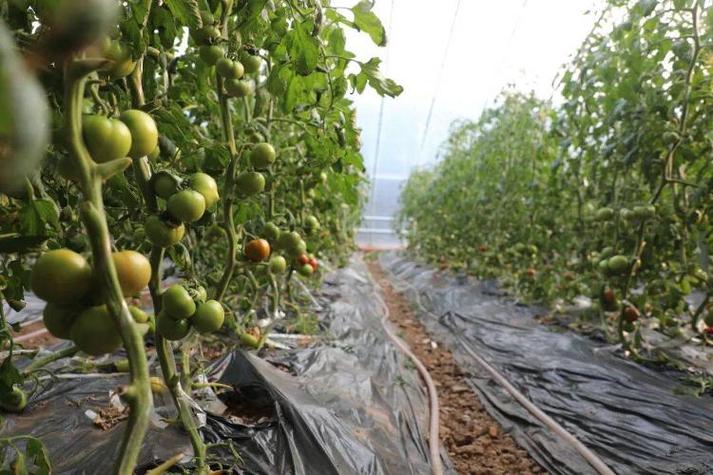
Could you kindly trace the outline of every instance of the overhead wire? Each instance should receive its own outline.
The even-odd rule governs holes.
[[[370,190],[369,203],[369,216],[373,216],[375,211],[375,203],[374,201],[377,184],[377,177],[381,140],[383,125],[384,108],[385,104],[385,95],[381,95],[378,119],[377,132],[375,147],[374,160],[372,165],[371,178],[372,182]],[[388,72],[390,53],[390,40],[392,29],[395,5],[395,0],[391,0],[390,8],[386,32],[387,40],[384,64],[384,72]],[[373,247],[373,239],[374,231],[369,232],[369,244]],[[369,227],[373,230],[373,224]]]
[[[499,82],[503,70],[508,62],[511,55],[512,44],[517,32],[519,29],[523,14],[526,9],[528,0],[523,0],[519,11],[512,29],[508,38],[502,59],[499,63],[493,76]],[[492,99],[495,94],[488,94],[482,106],[481,111],[483,111],[488,107]]]
[[[428,136],[431,121],[435,105],[442,81],[443,75],[452,41],[453,35],[461,4],[461,0],[457,0],[452,20],[449,31],[444,53],[442,57],[436,84],[429,108],[423,133],[420,148],[421,152],[422,152]]]

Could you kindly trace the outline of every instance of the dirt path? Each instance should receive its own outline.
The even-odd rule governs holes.
[[[526,451],[518,447],[510,436],[504,434],[497,422],[488,415],[475,394],[463,380],[463,374],[456,364],[450,352],[438,344],[434,349],[428,334],[411,311],[407,300],[392,287],[378,263],[370,260],[367,264],[372,275],[381,287],[390,315],[390,319],[400,329],[400,335],[409,345],[418,358],[428,369],[438,389],[439,395],[441,424],[440,431],[441,442],[448,452],[459,474],[534,474],[545,472],[528,455]]]

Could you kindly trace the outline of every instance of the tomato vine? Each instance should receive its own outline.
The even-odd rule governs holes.
[[[269,343],[269,332],[280,318],[301,318],[304,306],[293,292],[292,281],[319,275],[319,261],[343,262],[350,253],[363,199],[364,169],[351,94],[370,87],[382,95],[398,96],[402,88],[379,73],[379,58],[361,61],[346,49],[345,27],[365,32],[378,45],[386,44],[385,31],[368,1],[361,1],[347,12],[332,8],[326,0],[188,0],[119,2],[115,0],[14,0],[0,4],[0,16],[12,34],[0,31],[0,68],[9,88],[0,88],[0,159],[3,165],[0,177],[0,244],[3,297],[14,310],[21,310],[26,293],[33,289],[48,302],[43,319],[56,337],[74,340],[76,345],[31,363],[23,374],[14,367],[12,332],[3,317],[2,344],[10,350],[0,367],[0,400],[22,392],[23,375],[80,350],[95,356],[123,346],[128,356],[131,381],[120,393],[132,408],[115,472],[133,473],[147,426],[152,396],[146,352],[156,350],[163,376],[191,442],[198,472],[207,473],[207,447],[201,438],[191,400],[191,368],[205,335],[217,331],[233,345],[260,347]],[[128,304],[148,285],[155,316]],[[172,287],[163,284],[170,275],[180,278]],[[264,305],[268,318],[256,318]],[[40,283],[55,289],[45,293]]]
[[[641,322],[672,336],[705,340],[713,331],[713,309],[709,305],[713,283],[709,260],[711,229],[711,67],[713,32],[713,14],[710,2],[701,0],[641,1],[613,0],[607,1],[593,30],[570,63],[563,70],[558,83],[563,100],[554,104],[510,91],[505,93],[497,106],[485,111],[478,121],[458,124],[445,145],[446,158],[434,169],[413,173],[402,195],[403,208],[400,219],[413,250],[429,260],[487,277],[499,277],[504,284],[530,299],[559,305],[582,295],[593,297],[594,306],[588,314],[635,355],[643,341]]]

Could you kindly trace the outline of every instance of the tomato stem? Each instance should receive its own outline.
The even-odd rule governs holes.
[[[130,364],[131,387],[136,397],[129,399],[130,413],[114,470],[116,474],[129,475],[134,471],[148,425],[150,413],[153,403],[149,380],[149,374],[143,339],[129,312],[121,291],[111,254],[111,240],[104,212],[102,192],[102,178],[83,142],[81,130],[82,103],[87,75],[102,66],[103,61],[70,59],[65,66],[64,120],[68,138],[70,156],[79,172],[79,185],[83,197],[80,206],[80,216],[87,232],[93,254],[94,275],[100,282],[100,287],[106,306],[120,333]]]
[[[206,446],[199,433],[195,419],[187,399],[189,396],[183,388],[179,377],[172,346],[158,331],[154,330],[154,339],[163,377],[169,389],[183,427],[188,433],[194,452],[199,473],[205,471]],[[134,160],[134,176],[139,185],[147,207],[151,212],[156,213],[158,209],[156,196],[151,186],[152,171],[147,157],[141,157]],[[156,317],[161,309],[161,294],[160,289],[162,278],[162,270],[161,265],[165,251],[163,247],[153,246],[150,257],[150,262],[152,270],[149,288]],[[131,75],[129,83],[132,94],[133,106],[139,108],[143,106],[145,101],[142,84],[143,69],[142,59],[137,62],[137,66]]]
[[[221,121],[224,135],[231,157],[226,173],[223,202],[223,221],[222,226],[226,233],[228,241],[228,248],[226,254],[224,270],[215,292],[215,299],[220,301],[224,299],[237,264],[237,248],[238,234],[235,226],[233,214],[233,207],[235,192],[235,178],[239,156],[234,134],[233,126],[229,108],[228,99],[223,93],[223,79],[218,76],[216,86],[218,91]]]

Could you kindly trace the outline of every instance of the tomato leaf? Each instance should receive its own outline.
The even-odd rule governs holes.
[[[30,436],[27,441],[26,450],[27,454],[32,461],[35,467],[34,475],[49,475],[51,472],[51,465],[48,451],[39,439]]]
[[[312,73],[318,64],[319,56],[319,44],[316,38],[311,35],[310,32],[313,26],[310,22],[306,22],[297,25],[292,34],[288,37],[290,41],[290,56],[295,60],[295,68],[298,74],[306,76]]]
[[[357,77],[361,76],[362,78],[357,80],[357,84],[361,85],[361,90],[357,85],[357,89],[360,93],[363,89],[364,80],[368,82],[368,83],[379,95],[384,96],[396,97],[402,93],[403,89],[404,88],[391,79],[385,78],[379,70],[379,66],[381,62],[380,58],[374,57],[367,62],[361,64],[361,72]]]
[[[46,225],[51,225],[52,227],[59,228],[59,212],[54,202],[50,200],[40,199],[36,199],[27,204],[21,211],[21,217],[20,217],[23,234],[32,235],[46,235]]]
[[[201,18],[199,5],[197,0],[165,0],[164,3],[179,22],[188,25],[189,28],[199,28],[203,26]]]
[[[23,378],[21,374],[13,364],[9,355],[0,365],[0,399],[4,398],[6,399],[10,397],[15,384],[19,384],[23,382]]]
[[[371,11],[374,3],[367,0],[362,0],[350,10],[354,13],[354,21],[353,26],[357,29],[363,31],[369,35],[374,43],[380,46],[386,46],[386,35],[384,27],[378,17]]]
[[[14,253],[25,252],[38,247],[40,245],[47,240],[47,236],[40,236],[12,234],[13,235],[8,235],[0,236],[0,253],[6,254],[7,253]]]

